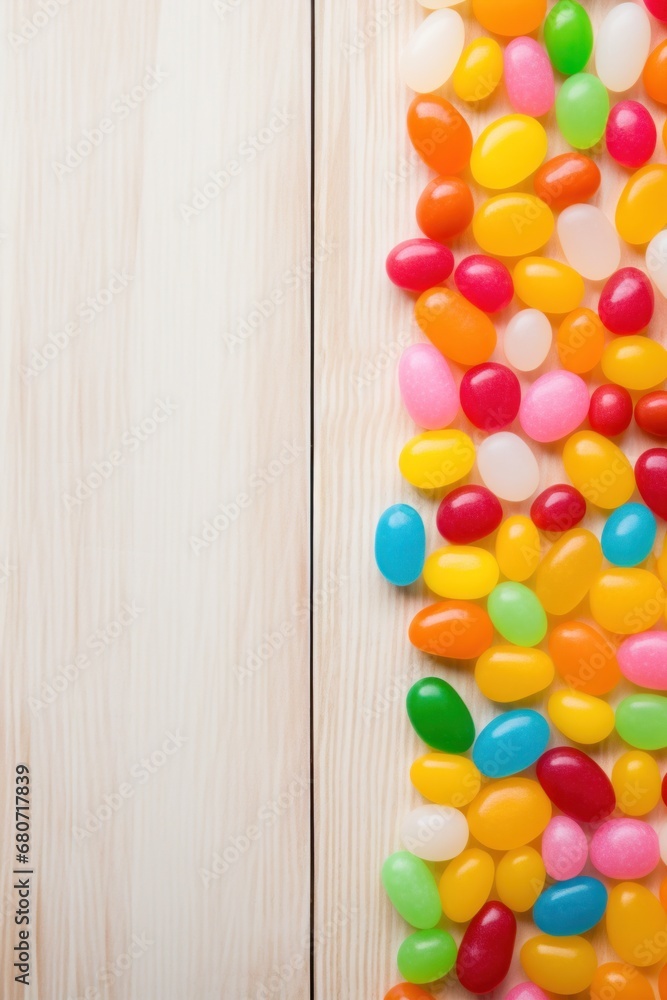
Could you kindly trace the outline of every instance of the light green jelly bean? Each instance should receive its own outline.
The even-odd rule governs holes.
[[[433,928],[441,918],[442,912],[439,894],[435,878],[423,860],[406,851],[399,851],[387,858],[382,869],[382,882],[390,900],[398,912],[408,923],[417,928],[424,929]]]
[[[509,642],[516,645],[527,647],[535,646],[543,640],[547,631],[547,616],[536,594],[523,584],[514,582],[503,582],[495,587],[488,597],[487,609],[493,624],[498,632]]]
[[[570,75],[581,72],[587,64],[593,49],[594,36],[590,19],[586,10],[575,0],[559,0],[546,18],[544,26],[544,40],[551,62],[555,69],[566,75]]]
[[[577,149],[588,149],[598,143],[604,134],[610,108],[609,94],[600,80],[591,74],[577,73],[564,82],[556,99],[556,114],[558,125],[562,134],[568,143]]]
[[[623,740],[638,749],[654,751],[667,748],[667,697],[655,694],[641,693],[628,696],[621,701],[616,710],[616,729]]]
[[[457,950],[455,942],[450,934],[439,929],[417,931],[404,940],[399,949],[397,957],[397,963],[401,977],[411,983],[420,984],[433,982],[445,976],[452,968],[456,960]]]

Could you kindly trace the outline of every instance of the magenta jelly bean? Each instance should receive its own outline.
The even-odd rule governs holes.
[[[502,506],[496,496],[486,487],[475,485],[467,485],[455,489],[442,500],[438,509],[436,520],[438,530],[443,537],[454,544],[469,544],[489,535],[499,526],[503,516]]]
[[[542,855],[546,871],[552,879],[563,881],[576,877],[584,870],[588,857],[588,842],[584,831],[575,820],[565,816],[557,816],[552,818],[543,834],[542,841]]]
[[[418,425],[428,430],[438,430],[447,427],[456,417],[459,407],[458,391],[449,364],[442,354],[432,344],[418,343],[407,347],[401,356],[398,367],[399,385],[403,401],[410,416]]]
[[[492,362],[487,362],[469,369],[463,377],[460,387],[461,406],[466,416],[475,426],[488,432],[497,431],[511,424],[518,414],[521,401],[521,388],[517,377],[508,367]]]
[[[463,259],[456,268],[454,279],[458,289],[470,302],[483,311],[490,314],[497,312],[508,306],[514,295],[513,279],[507,267],[499,261],[484,255],[472,255]]]
[[[658,835],[650,824],[634,818],[624,817],[606,821],[597,829],[592,838],[590,846],[590,855],[592,863],[598,871],[609,878],[624,880],[632,880],[645,877],[655,870],[660,860],[660,848]]]
[[[616,272],[608,279],[601,293],[598,308],[600,318],[605,327],[612,332],[619,335],[632,335],[643,331],[651,321],[654,310],[654,292],[651,282],[643,272],[634,267],[625,267]]]
[[[635,476],[638,489],[645,503],[653,512],[667,521],[667,448],[655,448],[644,452],[638,459],[635,468]]]
[[[548,113],[555,101],[555,84],[553,68],[545,50],[538,42],[529,37],[519,37],[510,42],[505,51],[504,62],[504,71],[506,88],[511,105],[517,112],[533,117],[540,117]]]
[[[541,530],[551,532],[566,532],[579,524],[586,514],[586,501],[582,494],[575,488],[568,484],[559,484],[549,487],[539,494],[533,503],[530,510],[530,516],[534,524]]]
[[[626,167],[636,169],[642,166],[650,160],[655,150],[657,142],[657,130],[652,116],[645,106],[635,100],[620,101],[613,107],[608,118],[605,135],[608,152],[617,162]]]
[[[519,413],[520,424],[527,436],[540,443],[553,442],[570,434],[586,419],[590,403],[588,389],[583,379],[578,375],[565,370],[557,370],[546,373],[538,378],[528,389],[523,396]]]
[[[425,291],[445,281],[452,273],[454,266],[454,256],[449,248],[433,240],[424,238],[415,238],[400,243],[390,251],[386,261],[387,274],[393,283],[406,290],[420,292]]]
[[[606,384],[595,389],[591,397],[589,412],[589,422],[593,430],[606,437],[613,437],[623,433],[629,427],[633,413],[633,402],[629,392],[623,387],[611,384]]]
[[[659,20],[667,23],[667,0],[644,0],[645,5],[651,14]]]
[[[539,987],[530,982],[523,982],[514,986],[506,995],[505,1000],[550,1000],[549,996]]]

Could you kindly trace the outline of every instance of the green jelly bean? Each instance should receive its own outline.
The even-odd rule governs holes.
[[[463,753],[472,746],[475,736],[475,726],[468,708],[454,688],[448,682],[436,677],[428,677],[417,681],[410,689],[407,696],[407,711],[410,721],[418,736],[431,747],[442,752],[455,753]]]
[[[566,75],[570,75],[581,72],[587,64],[593,49],[594,36],[590,19],[586,10],[575,0],[559,0],[546,18],[544,29],[544,41],[551,61],[555,69]]]
[[[417,931],[405,939],[398,950],[397,963],[401,976],[410,983],[419,984],[434,982],[446,975],[452,968],[456,960],[457,948],[454,940],[450,934],[439,929]]]
[[[616,710],[616,729],[623,740],[638,749],[654,751],[667,748],[667,697],[655,694],[641,693],[625,697],[619,704]]]
[[[547,631],[547,616],[536,594],[523,584],[514,582],[505,582],[496,586],[488,598],[487,609],[495,629],[509,642],[518,646],[531,647],[537,645],[544,639]]]
[[[399,851],[387,858],[382,869],[382,882],[390,900],[400,915],[412,926],[421,929],[433,928],[440,920],[442,912],[438,888],[434,876],[424,861],[407,851]]]
[[[591,74],[578,73],[565,80],[556,99],[556,114],[558,125],[562,134],[568,143],[577,149],[588,149],[600,141],[604,134],[610,109],[609,94],[600,80]]]

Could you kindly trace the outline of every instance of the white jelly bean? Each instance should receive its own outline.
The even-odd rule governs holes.
[[[438,862],[452,859],[457,856],[465,849],[469,835],[468,823],[463,813],[451,806],[425,805],[416,808],[406,816],[401,826],[401,840],[406,849],[425,861]]]
[[[667,298],[667,230],[663,230],[654,237],[647,247],[646,256],[646,262],[648,273],[654,283],[663,296]]]
[[[499,432],[488,437],[479,446],[477,452],[477,461],[480,475],[485,485],[501,499],[518,502],[528,499],[537,490],[539,483],[539,468],[535,457],[529,447],[520,437],[510,432]]]
[[[547,317],[541,312],[535,309],[527,309],[519,312],[507,324],[503,340],[503,350],[508,361],[517,371],[532,371],[539,367],[545,360],[551,348],[553,335],[551,325]]]
[[[464,23],[459,13],[451,9],[439,9],[430,14],[422,23],[412,36],[401,58],[401,72],[406,85],[419,93],[427,93],[439,89],[451,76],[462,53],[465,38]]]
[[[621,246],[615,227],[598,207],[587,204],[575,204],[565,209],[558,218],[557,231],[567,262],[585,278],[595,281],[605,280],[618,269],[621,261]]]
[[[603,20],[597,35],[595,62],[597,74],[604,85],[613,92],[623,92],[631,88],[638,80],[648,57],[651,41],[651,25],[645,9],[637,4],[626,2],[612,8]]]

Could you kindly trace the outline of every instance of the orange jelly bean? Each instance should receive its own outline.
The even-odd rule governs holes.
[[[596,696],[607,694],[615,688],[621,679],[621,674],[614,645],[593,627],[584,622],[572,620],[560,624],[554,627],[549,638],[549,653],[560,676],[572,689]]]
[[[386,994],[384,1000],[433,1000],[432,994],[427,992],[417,985],[409,983],[401,983],[390,989]]]
[[[646,63],[643,73],[643,82],[648,95],[657,102],[667,105],[667,40],[664,40],[650,55]]]
[[[470,189],[464,181],[457,177],[437,176],[426,186],[417,203],[416,214],[417,223],[424,234],[428,237],[439,242],[444,242],[461,234],[471,223],[474,212],[474,203]]]
[[[473,13],[480,24],[489,31],[499,35],[508,36],[521,36],[530,34],[540,26],[546,14],[547,5],[546,0],[473,0]]]
[[[410,140],[423,161],[437,173],[441,175],[458,174],[469,164],[473,143],[472,133],[465,119],[451,103],[434,94],[415,96],[408,109],[407,126]]]
[[[543,164],[536,173],[534,179],[535,194],[553,209],[560,211],[571,205],[586,201],[595,194],[601,184],[601,173],[596,163],[585,154],[570,151],[555,157]]]
[[[605,344],[605,329],[598,315],[589,308],[578,308],[565,317],[560,325],[557,336],[557,348],[560,362],[563,368],[576,374],[584,374],[593,370],[601,360]]]
[[[455,659],[476,659],[491,646],[494,635],[494,629],[486,610],[471,602],[460,600],[450,600],[434,604],[418,612],[409,627],[409,638],[413,645],[427,654]]]
[[[662,882],[660,887],[659,894],[660,900],[663,907],[667,912],[667,876]]]
[[[658,988],[660,1000],[667,1000],[667,965],[665,965],[659,973],[658,982]],[[665,130],[667,133],[667,125]]]
[[[653,988],[647,978],[633,966],[619,962],[609,962],[601,965],[596,969],[590,988],[590,1000],[608,1000],[612,998],[616,1000],[654,1000]]]
[[[459,364],[469,366],[476,365],[488,360],[495,348],[497,338],[495,328],[489,317],[456,291],[443,287],[436,287],[423,293],[416,302],[415,309],[416,320],[422,330],[433,344],[447,358]]]

